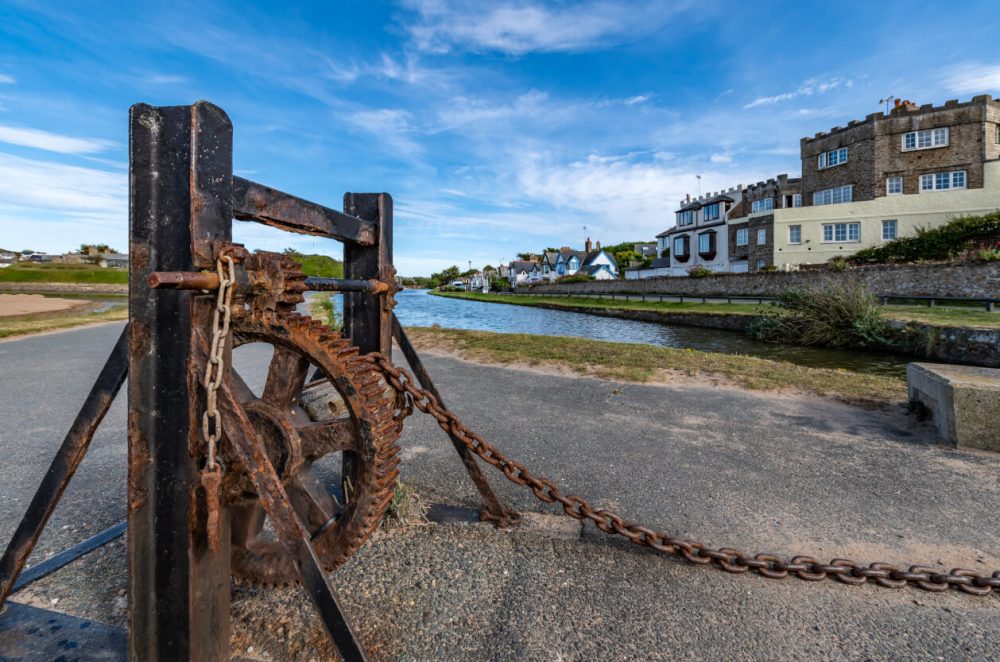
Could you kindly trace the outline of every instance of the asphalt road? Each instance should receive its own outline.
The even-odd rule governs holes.
[[[866,411],[822,399],[691,386],[643,386],[479,366],[431,356],[426,361],[445,399],[472,427],[544,476],[650,527],[744,550],[988,570],[1000,569],[1000,534],[996,514],[1000,501],[1000,456],[938,447],[932,427],[909,420],[902,411]],[[658,556],[588,528],[581,540],[559,540],[528,532],[501,532],[486,526],[431,526],[380,532],[335,578],[372,659],[1000,659],[1000,598],[901,590],[736,576]],[[7,539],[122,326],[117,324],[0,343],[0,542]],[[120,400],[109,415],[35,556],[40,559],[124,518],[125,410]],[[298,591],[238,588],[234,590],[235,651],[264,659],[318,659],[320,635]],[[124,622],[124,564],[121,544],[112,546],[36,585],[22,599],[110,623]],[[476,506],[476,495],[444,434],[426,417],[409,420],[403,439],[403,477],[428,501]],[[495,473],[494,484],[503,498],[519,509],[555,511]],[[253,383],[262,377],[268,354],[251,346],[237,355],[236,365]]]

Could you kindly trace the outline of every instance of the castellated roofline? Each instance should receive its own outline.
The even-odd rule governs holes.
[[[837,126],[825,132],[818,132],[812,137],[803,137],[800,142],[805,143],[826,138],[868,123],[876,122],[894,118],[961,108],[982,104],[991,104],[1000,109],[1000,100],[994,100],[990,94],[976,95],[966,102],[960,102],[956,99],[949,100],[938,106],[931,104],[917,105],[909,102],[905,102],[891,109],[888,115],[881,112],[871,113],[863,120],[852,120],[844,127]]]

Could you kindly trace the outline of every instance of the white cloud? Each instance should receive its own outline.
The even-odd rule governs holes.
[[[88,154],[102,151],[114,145],[112,141],[71,137],[39,130],[22,128],[0,125],[0,142],[67,154]]]
[[[408,111],[400,109],[378,109],[357,111],[348,115],[345,119],[355,126],[375,136],[389,147],[396,150],[402,156],[409,158],[418,158],[423,152],[423,148],[410,137],[415,132],[411,122],[411,115]]]
[[[188,81],[187,77],[181,75],[167,74],[153,74],[148,76],[145,80],[153,84],[164,85],[184,83]]]
[[[5,240],[41,250],[59,251],[70,249],[83,242],[103,241],[120,248],[127,241],[128,215],[128,180],[125,174],[18,157],[0,153],[0,224],[4,229]]]
[[[12,76],[5,74],[0,73],[0,84],[14,84],[16,81]]]
[[[635,105],[644,103],[649,100],[650,97],[646,95],[637,95],[625,99],[624,101],[625,105]]]
[[[445,52],[455,49],[466,49],[476,51],[496,51],[514,54],[538,52],[582,51],[631,40],[659,29],[674,15],[688,6],[688,2],[677,2],[668,7],[650,0],[627,2],[620,0],[578,0],[555,5],[523,0],[486,3],[471,3],[458,0],[406,0],[403,4],[418,14],[416,18],[406,20],[404,24],[419,49],[435,52]]]
[[[810,96],[816,94],[821,94],[840,87],[853,87],[853,80],[835,77],[828,80],[822,81],[815,79],[810,79],[794,90],[771,96],[761,96],[742,106],[746,109],[767,105],[771,105],[805,96]]]
[[[1000,64],[985,65],[980,63],[963,63],[944,71],[944,83],[948,90],[955,93],[968,93],[981,94],[1000,90]]]
[[[714,164],[727,164],[732,162],[733,158],[731,154],[725,153],[715,153],[710,156],[710,162]]]

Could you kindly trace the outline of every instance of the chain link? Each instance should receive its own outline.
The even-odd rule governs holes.
[[[206,405],[202,420],[202,434],[207,450],[206,470],[215,472],[217,468],[217,457],[218,441],[221,435],[221,418],[217,406],[217,392],[223,381],[225,368],[225,349],[231,321],[231,305],[236,278],[234,261],[231,255],[224,255],[217,260],[217,271],[220,281],[212,323],[212,339],[203,384],[206,390]]]
[[[797,556],[789,560],[771,554],[759,553],[752,556],[732,548],[711,548],[702,543],[678,538],[627,521],[611,511],[593,508],[584,497],[563,494],[557,485],[548,479],[535,475],[524,465],[508,457],[466,426],[455,414],[440,405],[434,395],[418,386],[409,372],[393,365],[390,358],[380,353],[372,353],[366,357],[382,371],[391,387],[409,400],[410,406],[433,417],[442,429],[452,434],[484,461],[498,469],[512,482],[529,488],[543,503],[559,503],[567,515],[576,519],[592,521],[602,532],[620,535],[641,546],[649,547],[664,553],[681,557],[697,565],[713,564],[730,573],[743,573],[751,569],[764,577],[782,579],[792,574],[805,581],[818,581],[832,578],[845,584],[860,585],[872,580],[878,586],[896,588],[912,585],[928,591],[943,591],[953,588],[972,595],[985,596],[1000,591],[1000,571],[987,575],[960,568],[946,572],[915,564],[905,570],[890,564],[876,562],[866,566],[847,559],[834,559],[826,564],[812,557]]]

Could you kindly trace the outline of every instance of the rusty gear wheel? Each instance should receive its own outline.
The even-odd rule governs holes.
[[[377,526],[391,500],[398,472],[397,441],[401,428],[397,398],[378,369],[336,331],[316,320],[294,313],[295,304],[301,303],[304,277],[288,256],[271,253],[255,253],[244,261],[248,273],[260,286],[234,302],[232,324],[234,346],[263,342],[274,347],[264,389],[258,398],[233,370],[233,388],[267,452],[294,507],[310,533],[318,556],[327,571],[339,567],[362,545]],[[232,572],[239,578],[263,585],[285,585],[299,581],[294,561],[266,530],[264,511],[244,468],[237,465],[228,470],[223,489],[232,514]],[[314,462],[336,452],[353,455],[353,472],[344,478],[344,498],[336,499],[321,479]],[[313,371],[321,378],[307,384],[307,374]]]

